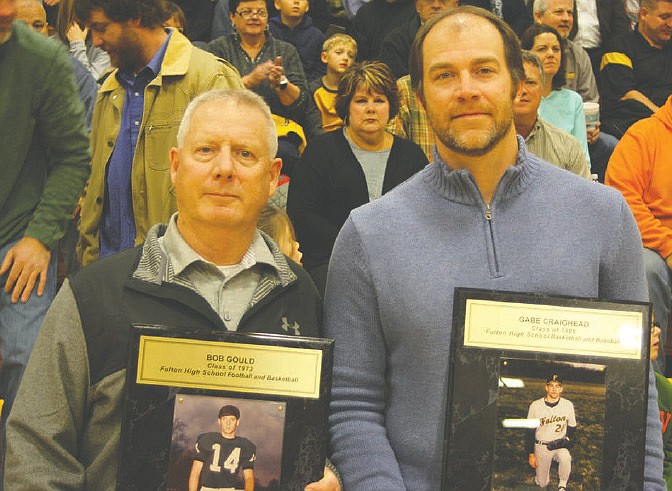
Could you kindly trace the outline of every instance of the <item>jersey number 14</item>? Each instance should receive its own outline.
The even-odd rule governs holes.
[[[233,474],[237,472],[239,463],[241,450],[240,447],[235,447],[223,463],[223,467],[231,473]],[[213,451],[213,456],[212,463],[209,467],[212,472],[221,472],[222,468],[219,464],[220,460],[221,445],[219,444],[212,445]]]

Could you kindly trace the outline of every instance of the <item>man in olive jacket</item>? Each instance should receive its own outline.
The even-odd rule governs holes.
[[[176,209],[174,193],[170,181],[168,152],[176,143],[177,128],[187,104],[200,93],[212,89],[241,88],[242,83],[236,70],[228,63],[194,47],[179,31],[162,28],[166,15],[162,0],[75,0],[77,17],[89,27],[95,45],[107,51],[116,69],[104,79],[96,102],[91,140],[92,156],[91,176],[82,202],[79,243],[77,249],[79,261],[85,265],[97,259],[132,247],[144,241],[151,226],[160,222],[167,222]]]

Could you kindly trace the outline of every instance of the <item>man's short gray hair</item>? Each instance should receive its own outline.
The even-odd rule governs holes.
[[[527,50],[521,50],[523,66],[527,63],[532,65],[539,70],[542,86],[545,85],[546,75],[543,69],[543,66],[537,54],[531,51]]]
[[[538,13],[543,14],[548,8],[548,4],[549,0],[534,0],[533,7],[533,11],[535,14]]]
[[[256,109],[263,115],[267,122],[269,155],[273,159],[277,152],[277,130],[269,107],[260,95],[246,89],[229,89],[225,90],[214,90],[202,93],[191,101],[185,111],[177,133],[177,140],[178,148],[182,148],[187,134],[189,133],[191,122],[194,113],[198,107],[205,103],[212,102],[220,102],[227,105],[240,106],[250,109]]]
[[[548,11],[548,6],[549,0],[534,0],[533,7],[533,13],[537,13],[538,12],[541,16],[547,9]],[[576,3],[576,0],[572,0],[573,7]]]

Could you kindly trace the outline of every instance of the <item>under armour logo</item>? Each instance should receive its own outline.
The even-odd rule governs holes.
[[[281,327],[286,333],[290,329],[294,329],[294,335],[298,335],[297,336],[301,335],[300,330],[299,332],[300,326],[297,322],[292,323],[294,325],[290,325],[287,318],[283,316],[282,319],[283,323],[282,323]]]

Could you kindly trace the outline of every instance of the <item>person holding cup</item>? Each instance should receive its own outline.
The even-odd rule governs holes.
[[[584,114],[586,119],[586,126],[588,130],[594,129],[599,126],[599,103],[593,102],[588,101],[583,103],[584,110]]]
[[[545,76],[545,80],[542,89],[542,99],[538,111],[541,118],[573,135],[580,143],[588,163],[590,165],[586,124],[582,98],[577,92],[563,88],[566,78],[564,53],[564,40],[555,29],[543,24],[535,24],[526,30],[521,39],[522,48],[534,52],[541,60]]]

